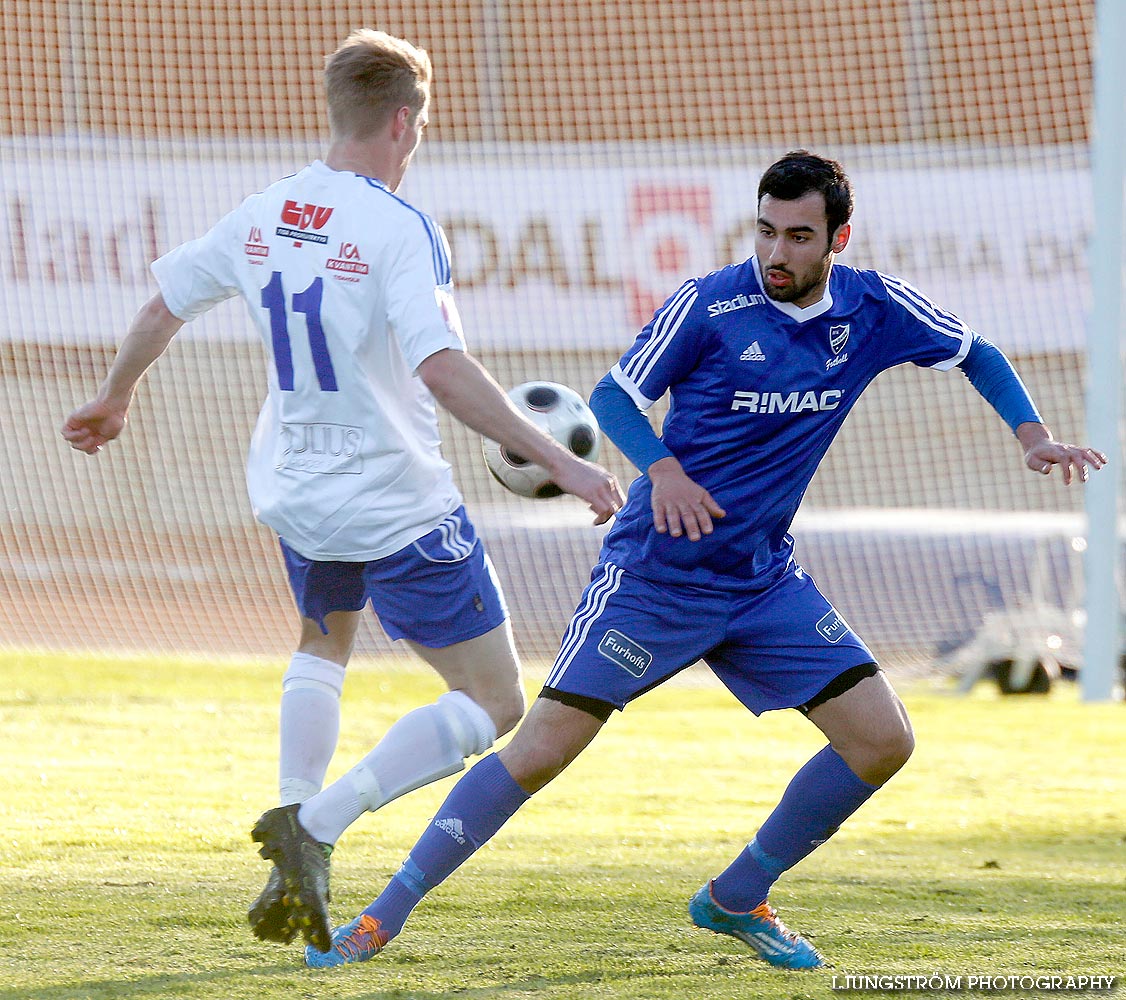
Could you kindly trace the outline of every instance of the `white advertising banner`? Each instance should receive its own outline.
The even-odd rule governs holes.
[[[624,348],[655,308],[688,277],[746,257],[752,250],[756,183],[764,163],[697,168],[655,167],[592,165],[575,153],[553,160],[545,155],[507,166],[497,158],[418,160],[399,193],[444,226],[451,241],[458,303],[470,346],[567,349]],[[10,148],[0,151],[0,243],[3,302],[0,340],[112,344],[119,340],[136,308],[156,289],[146,265],[176,244],[198,235],[250,193],[301,167],[305,161],[243,156],[52,155]],[[857,169],[852,175],[857,197],[853,241],[840,262],[897,273],[1009,352],[1077,350],[1083,343],[1088,294],[1086,248],[1091,219],[1088,176],[1083,170],[1027,166],[1019,168]],[[228,302],[189,327],[194,335],[231,339],[255,336],[243,306]]]

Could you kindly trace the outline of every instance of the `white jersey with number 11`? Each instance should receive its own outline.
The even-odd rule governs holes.
[[[434,400],[415,370],[424,359],[443,349],[466,349],[452,295],[448,244],[438,225],[374,179],[331,169],[319,160],[247,199],[198,240],[187,242],[151,265],[169,311],[187,321],[235,294],[243,296],[267,351],[269,388],[251,443],[246,472],[254,514],[301,554],[315,560],[363,561],[387,556],[427,533],[462,502],[447,462],[442,458]]]

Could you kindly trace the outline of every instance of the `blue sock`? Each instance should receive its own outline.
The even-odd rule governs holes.
[[[514,780],[496,754],[491,754],[478,763],[458,781],[401,867],[384,890],[364,911],[381,922],[381,927],[393,937],[400,932],[409,914],[427,892],[437,886],[492,837],[530,796]]]
[[[779,803],[741,855],[712,882],[713,897],[721,906],[733,912],[747,912],[765,901],[772,885],[782,873],[795,865],[832,836],[843,822],[873,794],[877,787],[860,780],[831,746],[826,746],[795,774]]]

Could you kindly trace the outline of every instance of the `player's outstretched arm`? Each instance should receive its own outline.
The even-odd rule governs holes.
[[[1027,468],[1047,476],[1055,465],[1060,467],[1064,485],[1070,485],[1074,476],[1084,483],[1088,478],[1088,468],[1100,469],[1107,461],[1106,455],[1092,449],[1054,441],[1050,431],[1043,423],[1037,409],[1026,388],[1007,357],[990,341],[975,333],[965,357],[959,366],[974,387],[1012,429],[1023,447]]]
[[[137,383],[143,374],[164,351],[173,337],[184,323],[167,309],[162,295],[158,293],[138,311],[107,375],[95,398],[73,411],[66,420],[61,430],[62,435],[74,449],[93,455],[99,452],[104,445],[118,436],[126,424],[127,414]]]
[[[418,373],[439,403],[457,419],[475,431],[530,459],[550,472],[553,480],[561,489],[584,500],[595,514],[595,524],[605,523],[622,505],[623,499],[616,477],[598,465],[577,457],[522,416],[498,384],[476,359],[461,351],[444,349],[428,357],[419,365]]]
[[[1054,441],[1049,430],[1042,423],[1026,422],[1016,427],[1016,435],[1025,451],[1025,463],[1032,471],[1046,475],[1050,474],[1054,466],[1059,466],[1065,486],[1071,484],[1073,477],[1085,483],[1089,476],[1088,468],[1101,469],[1107,462],[1107,457],[1102,453],[1093,449]]]

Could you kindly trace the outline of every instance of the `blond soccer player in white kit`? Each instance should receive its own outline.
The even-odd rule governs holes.
[[[96,397],[70,414],[61,433],[74,448],[92,455],[121,433],[137,382],[184,324],[220,302],[241,294],[262,337],[269,358],[269,389],[250,446],[246,480],[255,516],[278,534],[300,618],[299,643],[283,679],[280,715],[280,806],[263,814],[252,834],[276,865],[248,917],[259,938],[288,942],[299,932],[320,950],[328,949],[328,856],[340,833],[361,814],[464,767],[465,758],[482,753],[516,724],[525,709],[519,667],[502,594],[440,449],[435,399],[464,424],[548,468],[560,488],[585,500],[601,524],[623,503],[618,484],[607,471],[572,455],[520,415],[490,375],[467,353],[453,297],[448,243],[437,224],[395,194],[428,121],[431,66],[426,52],[380,31],[355,31],[327,61],[325,76],[331,135],[326,156],[247,199],[203,236],[171,251],[151,265],[160,290],[137,314]],[[409,712],[341,779],[321,789],[338,738],[340,694],[360,615],[369,601],[390,637],[407,641],[451,689],[434,703]]]

